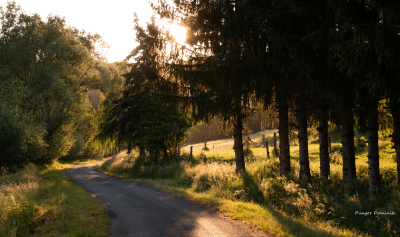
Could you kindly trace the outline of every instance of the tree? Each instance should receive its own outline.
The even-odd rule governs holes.
[[[395,95],[387,92],[391,90],[385,85],[393,75],[391,60],[395,60],[386,49],[393,47],[392,50],[398,47],[391,43],[398,40],[397,29],[389,27],[387,19],[381,9],[374,7],[377,3],[367,1],[358,3],[349,3],[345,6],[347,10],[343,17],[346,22],[342,29],[352,35],[338,45],[338,54],[341,64],[347,69],[350,76],[357,78],[356,85],[358,91],[361,119],[361,125],[368,130],[368,153],[370,192],[374,193],[379,191],[380,187],[379,156],[378,133],[378,115],[377,107],[382,95],[390,97]],[[392,84],[388,87],[392,88],[394,84]],[[395,83],[396,79],[391,82]]]
[[[159,50],[164,50],[162,43],[164,40],[160,31],[155,25],[154,18],[152,23],[147,25],[147,31],[140,27],[136,17],[135,24],[135,29],[137,33],[137,39],[139,46],[132,51],[128,58],[132,58],[136,61],[130,67],[130,71],[124,75],[125,79],[124,86],[121,97],[114,101],[115,104],[111,110],[112,115],[104,128],[105,133],[111,134],[117,131],[119,139],[124,139],[128,147],[128,151],[135,147],[148,150],[152,158],[158,159],[162,151],[164,158],[169,159],[174,158],[178,148],[182,143],[186,135],[186,131],[191,127],[191,120],[187,118],[179,110],[178,104],[170,102],[159,93],[164,81],[161,77],[163,71],[160,72],[160,66],[163,62]]]
[[[2,144],[0,147],[0,167],[5,167],[13,171],[17,168],[20,168],[30,162],[37,162],[38,159],[45,154],[47,146],[43,138],[45,132],[43,123],[30,107],[26,100],[26,93],[27,89],[20,82],[13,80],[13,77],[3,69],[0,69],[0,143]]]
[[[246,1],[226,1],[212,2],[203,0],[195,2],[191,1],[176,1],[173,8],[164,1],[154,7],[162,17],[170,19],[179,19],[181,24],[188,28],[187,47],[179,47],[172,61],[167,65],[171,73],[182,89],[187,91],[186,95],[179,97],[183,105],[191,111],[194,119],[207,121],[216,116],[220,117],[224,123],[233,127],[234,146],[236,166],[236,172],[245,172],[245,166],[243,150],[243,124],[254,109],[257,99],[263,97],[266,103],[270,103],[272,95],[272,84],[268,84],[265,77],[263,63],[260,59],[265,51],[264,39],[259,42],[259,37],[265,36],[265,32],[253,23],[257,21],[256,14],[248,14],[249,6]],[[180,55],[183,50],[185,55]]]
[[[0,13],[1,28],[0,43],[1,54],[0,59],[0,68],[8,72],[13,80],[19,81],[26,90],[24,100],[29,102],[29,109],[42,120],[45,128],[44,140],[47,145],[47,151],[37,162],[50,163],[54,160],[66,155],[77,140],[74,130],[81,116],[90,111],[90,105],[87,99],[86,85],[88,85],[94,74],[98,73],[95,67],[100,55],[94,46],[97,42],[101,42],[101,36],[88,34],[73,28],[66,26],[65,20],[57,16],[49,16],[46,23],[36,14],[27,16],[14,2],[10,2]]]

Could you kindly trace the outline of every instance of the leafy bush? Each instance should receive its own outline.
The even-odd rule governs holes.
[[[360,139],[354,139],[355,143],[355,149],[358,151],[362,151],[366,149],[368,145],[367,146],[367,142],[365,138],[364,137],[360,137]]]
[[[6,167],[12,170],[21,167],[30,162],[37,162],[45,153],[47,146],[43,139],[45,131],[44,126],[32,112],[28,109],[26,104],[24,101],[26,88],[23,87],[22,84],[14,80],[8,80],[11,76],[0,70],[0,80],[4,83],[0,83],[0,163],[0,167]]]
[[[251,149],[249,148],[247,148],[243,150],[244,156],[247,162],[251,162],[255,160],[255,157]]]

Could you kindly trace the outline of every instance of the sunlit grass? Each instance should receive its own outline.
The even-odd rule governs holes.
[[[300,181],[298,177],[299,167],[299,146],[290,146],[291,156],[292,178],[288,179],[279,177],[279,163],[278,158],[272,156],[268,159],[266,153],[266,149],[256,142],[259,136],[252,139],[255,143],[246,154],[246,172],[240,175],[235,174],[233,139],[222,140],[206,143],[210,150],[203,150],[204,143],[192,145],[194,161],[189,162],[188,157],[189,145],[183,149],[183,161],[162,165],[151,163],[149,159],[143,157],[139,159],[136,152],[130,155],[121,153],[104,162],[99,169],[115,176],[129,178],[148,185],[166,190],[215,208],[234,218],[251,224],[262,230],[277,236],[396,236],[397,232],[396,226],[400,225],[400,220],[394,216],[379,216],[365,217],[355,216],[355,211],[393,211],[400,214],[400,192],[396,185],[396,172],[394,168],[396,164],[393,158],[393,151],[387,150],[387,144],[382,149],[384,154],[381,159],[382,189],[382,195],[370,195],[368,191],[368,176],[367,149],[364,143],[356,143],[356,151],[357,181],[345,186],[342,181],[342,167],[341,144],[336,142],[332,144],[330,181],[321,183],[319,179],[319,146],[315,139],[310,138],[309,148],[310,162],[312,177],[308,182]],[[207,163],[202,162],[200,156],[207,155]]]
[[[109,236],[109,219],[104,209],[102,204],[96,197],[92,196],[77,184],[69,180],[65,173],[65,171],[73,166],[72,164],[66,164],[56,163],[45,168],[32,165],[27,166],[26,168],[14,174],[4,175],[0,177],[0,236]]]
[[[231,139],[224,139],[212,141],[207,141],[207,147],[211,150],[229,150],[233,151],[233,138],[229,138]],[[275,133],[279,130],[276,129],[269,129],[271,130],[266,130],[251,134],[249,136],[254,143],[259,145],[260,146],[261,146],[262,140],[262,135],[265,135],[266,138],[270,137],[271,138],[272,138],[274,133]],[[194,144],[188,145],[182,148],[183,151],[188,152],[190,151],[190,146],[193,146],[193,152],[195,152],[200,154],[204,147],[204,143],[196,143],[198,144]],[[274,145],[270,142],[269,146],[271,147]]]

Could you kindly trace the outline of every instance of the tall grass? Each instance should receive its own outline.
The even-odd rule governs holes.
[[[46,168],[29,165],[19,172],[11,174],[3,174],[0,178],[0,236],[5,236],[9,237],[18,236],[108,236],[109,232],[108,227],[109,219],[101,203],[97,198],[93,197],[82,188],[68,179],[65,174],[66,169],[71,168],[72,164],[66,165],[57,163]]]
[[[104,162],[99,169],[121,177],[130,177],[157,187],[165,188],[214,206],[231,216],[253,224],[266,231],[281,236],[399,236],[400,216],[400,192],[396,184],[396,178],[395,163],[389,150],[384,150],[386,155],[382,157],[381,162],[382,186],[380,195],[370,195],[368,188],[368,170],[366,145],[361,142],[356,143],[357,149],[357,180],[345,186],[342,181],[341,143],[333,143],[331,158],[331,173],[329,182],[319,182],[319,171],[318,144],[311,142],[309,149],[310,154],[311,180],[301,182],[298,178],[298,147],[291,147],[292,175],[290,179],[279,177],[279,162],[277,158],[267,159],[265,148],[252,148],[247,157],[246,170],[243,174],[237,175],[234,170],[233,153],[232,149],[217,149],[206,151],[199,149],[194,151],[194,161],[189,162],[186,153],[182,162],[178,162],[162,165],[150,162],[148,157],[138,157],[137,153],[129,154],[121,153]],[[355,212],[394,212],[397,215],[360,215]],[[208,162],[204,164],[199,158],[203,154],[207,155]],[[380,143],[386,144],[384,140]]]

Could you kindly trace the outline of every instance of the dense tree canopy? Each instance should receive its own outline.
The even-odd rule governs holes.
[[[148,24],[146,30],[139,26],[137,18],[135,22],[136,36],[139,46],[133,50],[128,59],[132,57],[135,61],[130,67],[130,71],[124,75],[125,80],[121,97],[113,101],[114,105],[111,109],[111,116],[108,123],[103,124],[103,134],[113,134],[117,133],[119,139],[124,141],[127,145],[128,151],[136,147],[140,148],[143,154],[144,148],[149,152],[151,157],[156,160],[161,156],[169,160],[176,158],[177,150],[182,144],[186,136],[186,132],[191,126],[191,119],[184,115],[179,109],[179,104],[172,102],[162,94],[167,91],[173,95],[176,91],[175,87],[171,83],[165,84],[164,76],[167,74],[162,69],[162,65],[164,61],[165,50],[163,46],[165,39],[162,31],[155,25],[154,21]]]
[[[310,178],[310,169],[308,163],[307,133],[308,115],[318,108],[321,151],[321,178],[329,179],[329,160],[327,140],[328,119],[340,125],[342,130],[343,158],[343,180],[348,183],[356,179],[354,144],[354,128],[368,130],[370,178],[370,189],[372,193],[379,189],[378,117],[377,112],[378,102],[382,99],[386,99],[392,111],[395,129],[398,110],[398,93],[395,89],[398,82],[396,78],[397,60],[398,21],[393,11],[398,4],[390,4],[379,1],[256,1],[249,0],[237,1],[188,1],[176,1],[170,6],[165,0],[152,5],[161,17],[177,21],[188,29],[187,45],[179,48],[179,55],[166,66],[170,69],[174,79],[189,88],[190,106],[193,116],[203,119],[215,115],[232,122],[237,131],[243,130],[241,124],[247,117],[246,111],[251,111],[251,102],[262,103],[268,108],[273,97],[279,113],[281,175],[290,176],[290,154],[288,138],[288,110],[295,109],[298,120],[298,132],[300,147],[300,178]],[[240,152],[236,153],[237,171],[245,170]],[[242,141],[237,138],[234,148],[240,148]],[[396,128],[393,135],[395,146],[398,142]],[[237,137],[241,137],[241,133],[237,132]],[[356,116],[357,124],[353,121]]]
[[[10,146],[1,146],[4,151],[0,154],[3,165],[10,167],[28,162],[49,163],[61,157],[67,156],[74,147],[84,146],[83,134],[78,129],[79,125],[87,118],[92,109],[89,103],[87,93],[87,86],[94,83],[95,75],[99,74],[98,66],[101,54],[95,47],[95,44],[101,42],[101,36],[89,34],[66,25],[65,20],[57,16],[49,16],[45,22],[37,14],[29,15],[25,14],[15,3],[9,2],[0,12],[1,31],[0,38],[0,73],[1,77],[0,86],[2,105],[1,116],[2,142]]]

